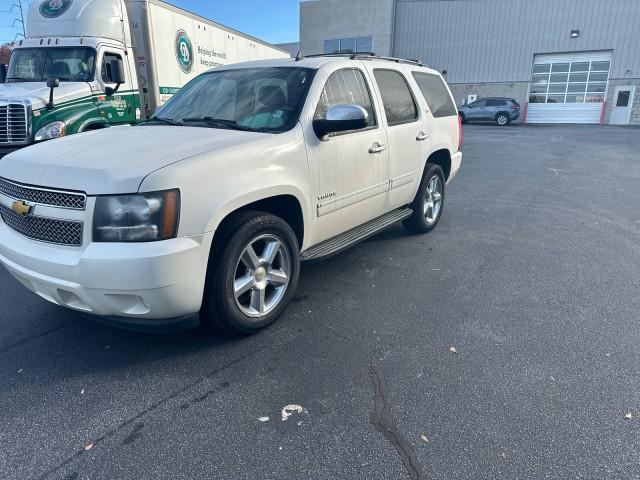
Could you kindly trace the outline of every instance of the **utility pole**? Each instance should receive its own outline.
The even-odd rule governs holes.
[[[16,22],[19,22],[22,26],[22,34],[19,33],[15,36],[22,35],[25,39],[26,37],[26,28],[24,20],[23,4],[23,0],[16,0],[18,1],[17,5],[15,2],[12,6],[11,11],[12,13],[14,8],[18,8],[20,16],[20,18],[14,18],[12,27],[16,27]]]

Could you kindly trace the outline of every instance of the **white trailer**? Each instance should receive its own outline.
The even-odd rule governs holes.
[[[27,39],[15,42],[5,84],[0,85],[0,156],[33,143],[89,130],[143,121],[195,76],[210,69],[232,63],[251,60],[289,57],[288,53],[270,44],[159,0],[32,0],[27,17]]]

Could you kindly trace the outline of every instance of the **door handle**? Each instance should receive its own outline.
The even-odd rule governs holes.
[[[376,142],[370,147],[369,152],[371,154],[375,154],[380,153],[386,150],[387,146],[383,144]]]
[[[426,133],[422,131],[420,131],[417,135],[416,140],[419,141],[424,141],[429,139],[430,138],[429,134]]]

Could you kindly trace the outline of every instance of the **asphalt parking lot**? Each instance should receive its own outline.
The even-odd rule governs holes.
[[[203,335],[198,331],[163,336],[128,333],[95,324],[32,296],[5,272],[0,272],[0,478],[102,479],[165,478],[250,479],[640,479],[640,251],[640,129],[580,126],[537,127],[465,125],[464,169],[448,191],[446,210],[438,230],[426,236],[409,236],[400,225],[333,259],[304,267],[297,300],[275,326],[254,337],[242,340]]]

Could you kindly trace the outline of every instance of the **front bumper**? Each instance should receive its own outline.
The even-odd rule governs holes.
[[[152,243],[128,244],[91,243],[84,249],[51,245],[27,239],[0,222],[0,263],[24,286],[50,302],[81,312],[104,317],[118,317],[122,323],[130,322],[142,328],[147,321],[150,327],[197,313],[201,307],[209,255],[213,233]]]

